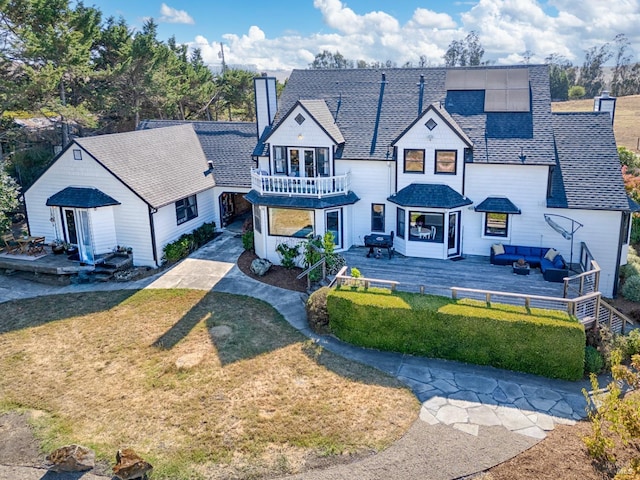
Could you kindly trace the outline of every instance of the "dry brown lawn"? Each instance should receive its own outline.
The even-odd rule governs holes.
[[[633,96],[618,97],[616,103],[616,110],[614,118],[614,132],[618,146],[623,146],[635,152],[638,152],[638,144],[640,137],[640,95],[631,95]],[[592,111],[594,104],[593,98],[563,102],[554,102],[552,105],[552,111],[556,112],[569,111]]]
[[[350,455],[363,455],[384,448],[399,438],[416,418],[420,406],[414,396],[397,381],[374,370],[340,358],[316,347],[292,327],[270,306],[258,300],[219,293],[179,290],[145,290],[141,291],[101,292],[39,298],[0,304],[0,412],[18,408],[42,411],[36,428],[45,451],[68,443],[81,443],[96,449],[100,458],[112,459],[117,449],[131,447],[156,466],[154,478],[252,478],[263,475],[297,472],[326,461],[326,457],[347,460]]]

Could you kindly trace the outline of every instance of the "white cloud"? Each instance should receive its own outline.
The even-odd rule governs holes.
[[[601,0],[582,0],[577,7],[574,0],[479,0],[472,2],[457,2],[466,8],[457,22],[448,14],[421,8],[415,10],[410,20],[403,24],[386,12],[375,11],[358,14],[340,0],[314,0],[314,6],[331,31],[304,35],[293,33],[270,39],[258,26],[252,26],[245,34],[229,33],[223,36],[225,44],[225,58],[228,64],[254,65],[257,70],[305,68],[312,62],[315,55],[323,50],[338,51],[347,58],[371,62],[391,60],[401,67],[405,62],[417,63],[422,55],[430,65],[442,65],[445,51],[452,40],[461,40],[472,30],[476,31],[485,50],[485,59],[500,64],[521,63],[525,51],[532,52],[531,63],[542,63],[552,52],[561,55],[579,65],[584,57],[584,50],[611,41],[616,34],[625,33],[633,46],[640,46],[640,30],[634,26],[640,24],[640,0],[617,0],[614,10]],[[198,36],[193,46],[201,46],[205,62],[220,66],[218,55],[220,44]],[[640,51],[635,51],[635,61],[640,61]]]
[[[160,12],[161,15],[159,19],[160,22],[169,23],[191,24],[195,24],[194,19],[184,10],[180,10],[170,7],[166,4],[162,2]]]

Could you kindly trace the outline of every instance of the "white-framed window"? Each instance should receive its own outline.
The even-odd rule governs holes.
[[[253,217],[253,227],[255,232],[260,233],[261,233],[261,224],[260,207],[256,205],[252,205]]]
[[[196,195],[193,195],[182,199],[175,202],[177,223],[178,225],[197,217],[198,216],[197,207],[197,202]]]
[[[275,174],[279,174],[286,175],[287,173],[287,151],[286,147],[282,146],[273,146],[274,160],[274,164],[273,166]]]
[[[396,228],[396,232],[397,236],[401,238],[405,238],[405,210],[402,208],[397,207]]]
[[[269,235],[276,236],[302,238],[306,238],[314,235],[315,230],[314,225],[314,210],[280,208],[270,207],[268,210]]]

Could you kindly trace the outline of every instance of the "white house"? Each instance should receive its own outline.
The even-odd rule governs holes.
[[[204,223],[215,221],[214,178],[202,174],[209,166],[191,125],[181,125],[154,130],[147,130],[75,139],[57,156],[49,167],[24,194],[30,232],[33,236],[45,236],[48,243],[57,238],[78,246],[81,261],[92,265],[96,256],[113,251],[116,246],[132,247],[134,265],[157,267],[161,263],[163,247],[183,234],[190,232]]]
[[[253,206],[256,254],[278,263],[277,244],[296,243],[311,235],[334,234],[337,250],[363,244],[365,235],[395,233],[395,251],[407,256],[446,259],[468,254],[488,256],[493,243],[554,248],[574,264],[584,260],[583,243],[602,267],[600,290],[606,295],[615,295],[619,265],[626,263],[631,207],[623,185],[612,126],[612,112],[552,114],[547,66],[521,66],[513,67],[391,69],[384,72],[366,69],[326,70],[294,70],[279,101],[277,113],[267,99],[274,98],[275,80],[261,76],[255,81],[259,140],[255,153],[258,162],[252,173],[252,188],[246,197]],[[569,242],[546,222],[545,215],[563,230],[575,231]]]
[[[158,266],[163,245],[209,220],[223,226],[238,214],[252,212],[256,254],[279,264],[276,248],[281,243],[293,244],[332,231],[338,251],[365,244],[365,235],[394,233],[394,249],[405,256],[446,259],[469,255],[489,255],[492,244],[555,248],[571,263],[586,263],[587,249],[601,267],[600,290],[607,296],[615,296],[619,267],[626,262],[631,213],[636,207],[624,191],[612,125],[615,100],[604,96],[596,101],[596,113],[552,113],[547,66],[387,69],[294,70],[277,103],[275,77],[258,77],[254,80],[257,123],[144,121],[137,132],[76,139],[25,194],[31,233],[78,243],[84,261],[117,245],[133,246],[136,264]]]

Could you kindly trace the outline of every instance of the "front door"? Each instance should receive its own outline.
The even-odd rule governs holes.
[[[78,241],[78,237],[77,233],[75,213],[74,209],[64,209],[65,227],[66,233],[67,235],[66,239],[70,244],[77,245]]]
[[[448,257],[454,257],[459,256],[460,252],[459,243],[459,232],[460,228],[459,221],[460,212],[450,212],[448,222],[447,250]]]

